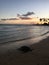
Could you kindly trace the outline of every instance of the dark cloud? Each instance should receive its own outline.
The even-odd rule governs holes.
[[[23,15],[17,14],[18,17],[23,16],[29,16],[35,14],[34,12],[28,12],[25,14],[21,14]]]
[[[18,17],[23,20],[28,20],[33,19],[29,17]]]
[[[17,14],[17,17],[22,16],[19,14]]]
[[[21,15],[24,16],[29,16],[36,13],[32,12],[26,12],[28,13]]]
[[[11,19],[7,19],[10,20],[19,20],[16,18],[9,18]]]
[[[25,20],[31,19],[33,19],[27,16],[29,16],[36,13],[32,12],[28,12],[25,14],[21,14],[23,15],[17,14],[17,18],[18,17],[23,20],[24,18],[24,20],[27,19]]]
[[[11,20],[18,20],[18,18],[11,18],[7,19],[1,19],[2,21]]]

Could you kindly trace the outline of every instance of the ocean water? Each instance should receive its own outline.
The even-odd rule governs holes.
[[[9,43],[7,44],[11,43],[15,43],[16,41],[16,43],[22,41],[28,40],[29,39],[33,39],[43,36],[49,36],[49,26],[34,26],[20,25],[12,25],[6,24],[8,25],[5,24],[1,25],[0,23],[0,44],[4,44]]]

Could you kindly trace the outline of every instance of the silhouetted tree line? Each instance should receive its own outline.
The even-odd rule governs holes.
[[[48,22],[49,19],[41,18],[39,19],[42,25],[42,20],[44,23],[43,24],[47,25],[48,24],[49,26],[49,20]]]

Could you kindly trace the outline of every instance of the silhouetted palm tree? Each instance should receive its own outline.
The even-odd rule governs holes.
[[[42,18],[40,18],[40,21],[42,25]]]
[[[47,20],[44,18],[43,17],[44,24],[47,24]]]
[[[41,17],[40,20],[41,21],[42,21]]]

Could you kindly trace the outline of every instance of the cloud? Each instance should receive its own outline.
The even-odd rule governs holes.
[[[11,19],[7,19],[10,20],[18,20],[18,18],[9,18]]]
[[[17,14],[17,18],[18,17],[23,15]]]
[[[26,12],[28,13],[21,15],[24,16],[29,16],[36,13],[32,12]]]
[[[1,19],[1,21],[12,20],[20,20],[17,18],[11,18],[7,19]]]
[[[21,14],[23,15],[17,14],[17,18],[18,17],[23,20],[23,19],[26,20],[24,19],[28,20],[29,18],[29,20],[33,18],[29,17],[30,16],[36,13],[32,12],[28,12],[25,14]]]
[[[29,20],[33,18],[30,17],[18,17],[23,20]]]

